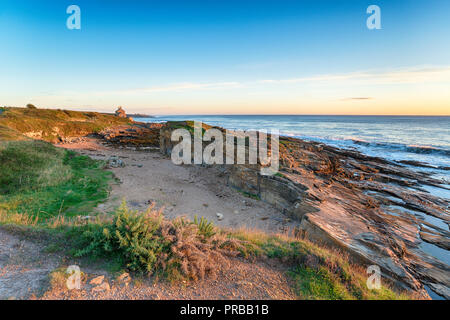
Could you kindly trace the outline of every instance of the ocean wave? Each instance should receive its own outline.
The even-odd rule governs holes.
[[[411,145],[398,143],[380,142],[373,142],[365,140],[360,138],[354,137],[347,137],[341,138],[331,137],[303,136],[290,133],[286,135],[293,137],[296,137],[307,140],[320,142],[333,145],[336,145],[340,147],[346,147],[359,146],[364,148],[364,150],[368,149],[375,150],[382,150],[394,152],[399,152],[420,154],[427,155],[437,155],[446,157],[450,157],[450,150],[446,148],[426,145]]]
[[[447,156],[450,156],[450,150],[442,149],[434,147],[428,146],[413,145],[409,145],[406,147],[406,151],[415,153],[426,154],[439,154]]]
[[[360,145],[363,145],[369,147],[383,148],[401,152],[415,153],[418,154],[440,155],[450,157],[450,150],[443,148],[436,147],[432,146],[422,145],[411,145],[391,143],[375,142],[359,141],[353,140],[353,143]]]

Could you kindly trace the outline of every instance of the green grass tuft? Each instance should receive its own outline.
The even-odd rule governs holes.
[[[55,147],[48,143],[40,141],[15,141],[0,144],[0,210],[13,214],[24,214],[40,222],[59,216],[74,216],[90,214],[93,208],[107,199],[109,192],[109,182],[112,178],[112,173],[103,169],[104,163]]]

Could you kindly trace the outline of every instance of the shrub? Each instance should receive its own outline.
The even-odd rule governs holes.
[[[199,221],[197,215],[195,215],[194,218],[194,224],[197,225],[198,229],[200,235],[206,238],[213,237],[216,233],[215,228],[212,222],[209,222],[205,217],[204,219],[203,215]]]
[[[172,280],[186,278],[195,280],[204,278],[206,276],[214,276],[219,264],[226,263],[225,256],[234,256],[238,254],[239,241],[218,236],[213,229],[212,224],[203,219],[196,223],[190,222],[182,218],[171,220],[164,219],[161,210],[154,210],[152,206],[144,213],[130,210],[124,202],[115,213],[112,223],[102,227],[94,227],[84,233],[84,241],[87,246],[76,252],[76,256],[84,256],[89,255],[100,256],[117,255],[121,258],[128,269],[141,273],[154,274],[160,274]]]

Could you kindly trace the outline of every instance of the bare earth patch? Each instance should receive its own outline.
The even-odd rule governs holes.
[[[6,230],[0,227],[0,300],[5,299],[25,299],[30,298],[32,294],[39,294],[48,284],[48,274],[58,266],[61,258],[55,254],[45,253],[45,246],[13,234]]]
[[[116,278],[107,275],[100,284],[90,284],[92,280],[104,273],[95,273],[87,275],[83,280],[80,290],[67,290],[63,285],[52,288],[43,295],[41,299],[101,299],[160,300],[207,299],[211,300],[218,299],[278,299],[287,300],[296,298],[289,285],[289,281],[285,275],[285,270],[263,262],[252,263],[238,259],[232,259],[233,268],[221,266],[216,278],[208,278],[195,282],[186,282],[172,284],[163,280],[136,278],[130,281],[128,285]]]

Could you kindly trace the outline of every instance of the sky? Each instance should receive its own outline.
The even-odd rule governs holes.
[[[346,0],[265,1],[261,0],[158,1],[34,0],[0,0],[0,106],[24,106],[29,102],[39,107],[113,112],[120,104],[127,111],[158,115],[179,114],[367,114],[450,115],[450,1],[442,0]],[[70,15],[65,12],[69,5],[78,5],[81,11],[81,30],[69,30],[65,23]],[[379,5],[381,12],[381,29],[369,30],[366,25],[368,5]]]

